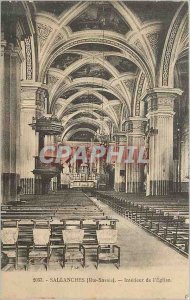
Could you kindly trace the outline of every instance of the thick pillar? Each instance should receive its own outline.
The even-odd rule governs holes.
[[[2,131],[1,145],[2,177],[2,199],[3,203],[17,200],[17,188],[20,184],[19,180],[20,178],[19,171],[20,143],[20,77],[21,71],[20,71],[22,59],[21,49],[17,47],[10,43],[7,45],[3,42],[3,48],[1,52],[2,68],[1,80],[2,82],[1,99],[2,97],[1,106],[1,117],[2,123],[1,127]]]
[[[101,159],[97,158],[96,163],[96,170],[97,174],[100,174],[100,160]]]
[[[182,94],[182,91],[178,89],[161,88],[157,88],[148,92],[149,93],[145,96],[145,100],[147,103],[147,114],[149,129],[149,165],[147,177],[147,186],[149,187],[147,191],[147,195],[166,195],[173,191],[172,185],[173,181],[173,126],[174,106],[174,102],[177,97]]]
[[[115,163],[114,181],[114,190],[120,192],[118,191],[123,191],[123,179],[121,173],[121,169],[123,172],[123,167],[124,163],[122,159],[120,162],[117,162],[117,157]],[[115,148],[116,148],[115,151],[119,153],[119,148],[123,146],[126,146],[126,134],[120,132],[114,135],[114,140],[116,141]]]
[[[114,190],[118,192],[120,191],[120,163],[115,162],[115,166],[114,179]]]
[[[21,109],[20,128],[21,132],[20,137],[21,144],[20,155],[20,174],[21,180],[22,192],[26,194],[30,194],[34,193],[34,175],[32,172],[35,167],[35,161],[34,157],[38,155],[38,135],[32,128],[29,124],[31,124],[34,117],[36,117],[36,103],[37,91],[39,86],[38,83],[22,82],[21,91]]]
[[[188,193],[189,187],[189,162],[189,157],[188,159],[189,153],[189,136],[188,123],[186,123],[182,131],[181,150],[181,155],[180,166],[179,171],[181,171],[181,192],[185,192]]]
[[[129,151],[133,151],[133,149],[129,147],[135,147],[134,150],[133,161],[130,161],[126,163],[126,193],[138,193],[143,192],[144,186],[144,164],[139,161],[140,156],[144,148],[144,142],[145,130],[146,118],[138,117],[129,117],[129,119],[127,123],[127,144]]]

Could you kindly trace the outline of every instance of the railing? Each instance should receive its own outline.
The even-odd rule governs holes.
[[[37,180],[33,178],[21,178],[20,181],[20,185],[22,189],[21,190],[21,194],[35,194],[35,185],[37,184]],[[38,179],[38,181],[40,180],[42,179]]]
[[[27,195],[42,194],[42,179],[40,178],[21,178],[20,181],[21,190],[20,195]],[[55,180],[53,180],[57,178],[55,178],[51,180],[50,187],[50,191],[57,191],[57,181]]]
[[[52,134],[54,135],[61,134],[63,130],[63,127],[61,121],[56,117],[52,117],[54,116],[48,117],[42,116],[41,118],[37,119],[33,119],[32,123],[30,125],[34,131],[35,130],[37,132],[42,132],[45,134]]]

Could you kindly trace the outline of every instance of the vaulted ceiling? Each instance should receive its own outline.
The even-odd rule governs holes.
[[[172,20],[177,20],[177,15],[181,13],[182,18],[185,10],[180,2],[165,2],[97,1],[34,1],[38,46],[38,53],[39,69],[38,80],[44,82],[48,88],[51,113],[56,114],[62,121],[65,129],[63,133],[63,138],[74,140],[78,138],[88,140],[94,135],[99,127],[103,126],[106,132],[121,130],[123,122],[130,116],[144,116],[144,105],[140,99],[146,89],[159,85],[161,73],[159,69],[163,58],[163,51],[171,25]]]

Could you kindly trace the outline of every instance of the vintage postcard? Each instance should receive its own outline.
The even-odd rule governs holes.
[[[189,179],[188,166],[189,144],[189,7],[188,1],[39,1],[1,1],[1,154],[1,300],[80,299],[98,300],[117,299],[127,300],[148,299],[180,300],[189,298]]]

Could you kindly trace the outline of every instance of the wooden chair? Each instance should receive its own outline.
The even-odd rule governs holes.
[[[83,267],[85,267],[85,249],[82,243],[83,242],[84,234],[84,230],[80,229],[67,229],[62,231],[64,245],[63,258],[63,267],[65,267],[66,260],[67,261],[72,260],[77,260],[81,261]]]
[[[1,220],[1,226],[2,230],[4,228],[18,228],[18,226],[20,219],[18,220],[8,219],[4,219],[6,220]]]
[[[3,228],[1,231],[2,248],[1,249],[2,253],[5,253],[9,259],[9,263],[11,259],[14,260],[15,269],[17,269],[18,265],[18,242],[17,244],[18,239],[18,235],[19,231],[17,227],[10,227],[6,228]]]
[[[47,271],[49,263],[50,255],[50,234],[51,232],[49,228],[34,228],[33,231],[33,245],[28,246],[27,260],[27,264],[26,268],[28,269],[29,268],[29,264],[31,260],[35,261],[36,260],[43,260],[43,265],[44,263]]]
[[[34,228],[41,228],[39,229],[45,228],[50,229],[50,220],[46,220],[42,219],[43,220],[32,220],[33,224],[34,224]]]
[[[119,268],[120,264],[120,248],[117,244],[116,246],[117,240],[117,230],[113,229],[101,229],[103,230],[98,230],[96,231],[97,235],[98,246],[97,251],[97,268],[98,268],[100,261],[108,262],[117,263],[117,267]],[[117,250],[117,251],[114,250],[118,249]]]

